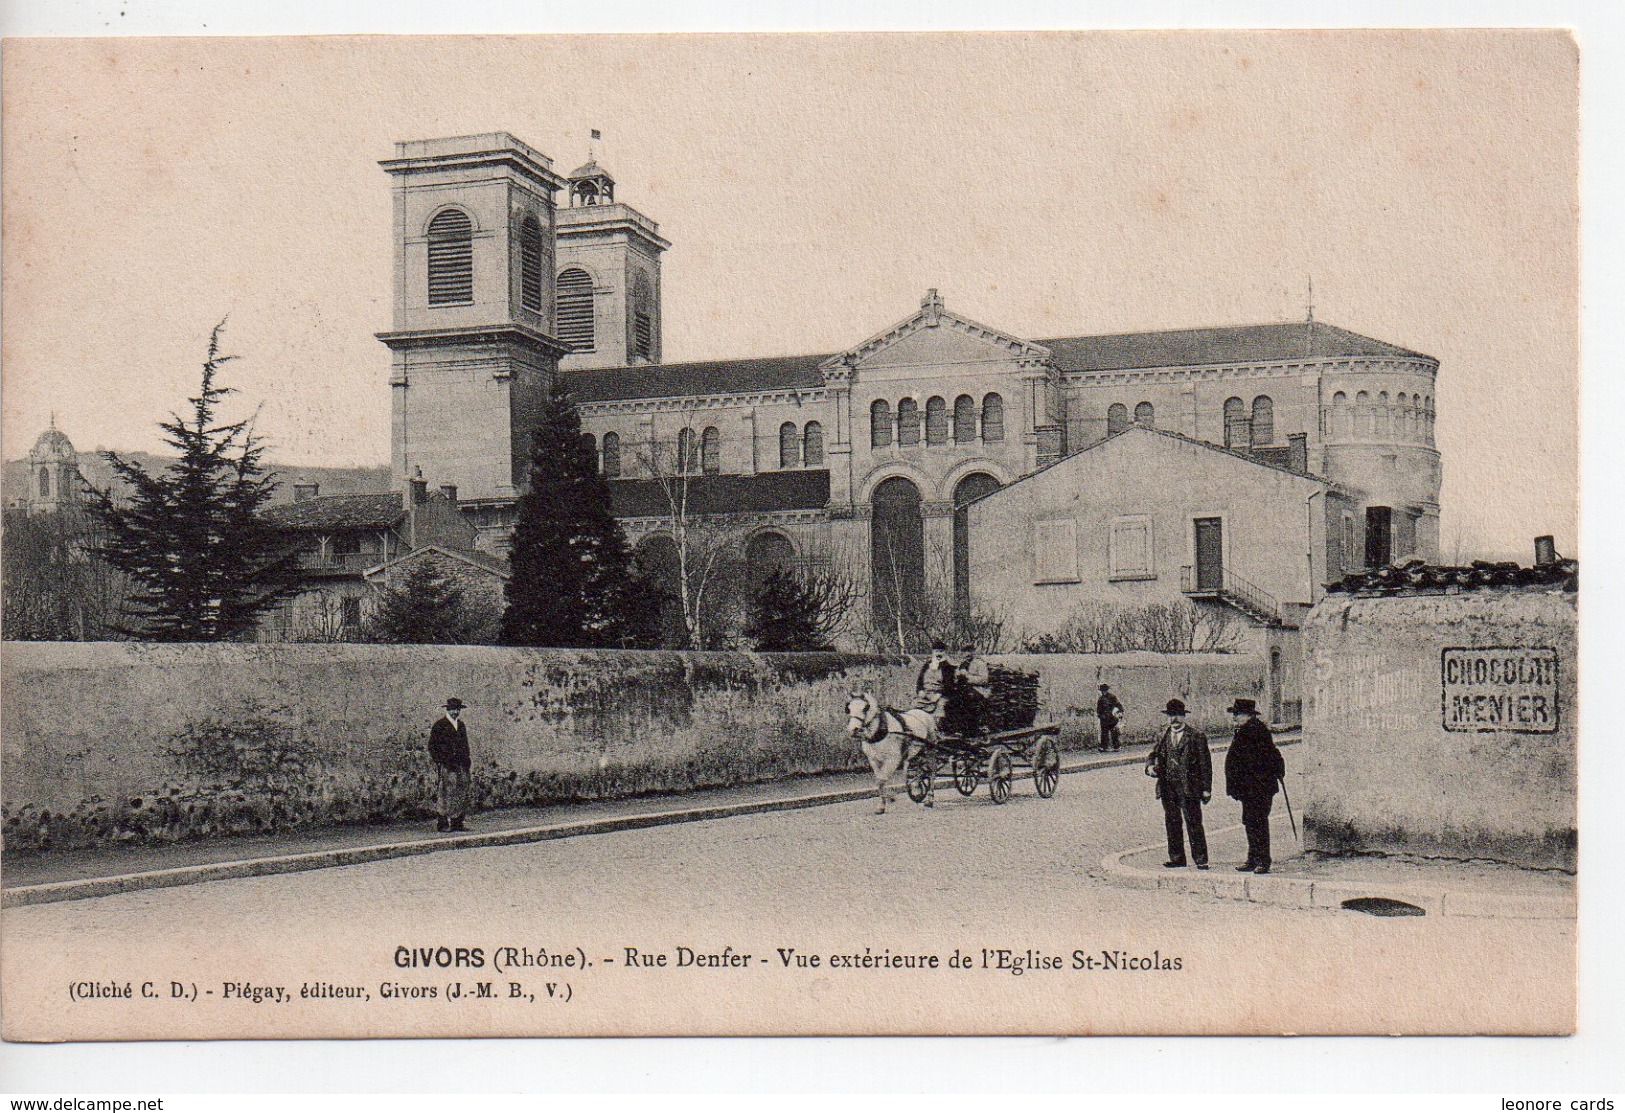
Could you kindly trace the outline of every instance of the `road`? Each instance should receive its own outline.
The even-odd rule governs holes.
[[[1039,800],[1024,780],[1007,806],[940,793],[933,811],[902,802],[879,818],[868,801],[777,813],[4,910],[7,1036],[395,1035],[794,1032],[1444,1032],[1565,1030],[1573,1021],[1574,926],[1567,921],[1368,917],[1343,911],[1301,910],[1110,886],[1098,867],[1105,852],[1157,841],[1162,823],[1147,780],[1132,766],[1065,776],[1054,800]],[[568,966],[496,968],[506,947]],[[351,987],[365,998],[299,997],[302,985]],[[1210,827],[1236,821],[1232,801],[1211,808]],[[903,965],[902,955],[937,957],[936,969]],[[489,982],[491,998],[452,996]],[[126,984],[131,998],[91,996]],[[714,962],[689,965],[683,947]],[[957,951],[970,967],[947,965]]]

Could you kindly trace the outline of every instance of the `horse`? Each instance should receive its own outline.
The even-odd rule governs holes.
[[[935,723],[930,714],[922,710],[898,710],[881,708],[871,693],[854,693],[847,703],[848,733],[853,739],[859,739],[876,781],[879,804],[875,814],[885,815],[887,802],[896,799],[887,789],[888,782],[905,767],[913,743],[927,741],[934,736]],[[931,807],[933,802],[927,797],[926,805]]]

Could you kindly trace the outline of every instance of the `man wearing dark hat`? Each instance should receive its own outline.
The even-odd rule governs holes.
[[[1268,874],[1271,866],[1269,821],[1274,796],[1285,772],[1284,761],[1267,726],[1260,720],[1254,699],[1237,698],[1228,710],[1236,724],[1234,739],[1225,759],[1226,794],[1242,803],[1242,823],[1247,834],[1248,854],[1246,864],[1237,867],[1238,871]]]
[[[1120,735],[1120,723],[1124,712],[1124,708],[1117,696],[1111,692],[1109,684],[1101,683],[1099,687],[1099,695],[1096,708],[1099,731],[1099,746],[1101,751],[1116,751],[1121,748]]]
[[[1187,709],[1179,698],[1168,700],[1164,713],[1170,721],[1146,758],[1145,775],[1157,778],[1157,795],[1163,806],[1169,855],[1166,869],[1186,866],[1185,835],[1188,830],[1191,858],[1198,870],[1208,870],[1208,853],[1201,809],[1211,798],[1212,771],[1210,751],[1206,735],[1185,723]]]
[[[466,830],[464,821],[469,799],[471,758],[466,724],[459,717],[465,705],[460,699],[453,697],[446,701],[444,715],[433,724],[428,748],[438,776],[438,799],[439,815],[436,829],[441,832]]]

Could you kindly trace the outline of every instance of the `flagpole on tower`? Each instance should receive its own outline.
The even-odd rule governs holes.
[[[1313,283],[1312,274],[1308,276],[1307,289],[1306,338],[1306,357],[1313,358],[1314,302]]]

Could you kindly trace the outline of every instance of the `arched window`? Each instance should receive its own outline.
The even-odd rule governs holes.
[[[1245,404],[1240,397],[1231,397],[1226,400],[1223,407],[1224,446],[1228,448],[1243,448],[1251,445],[1251,432],[1245,409]]]
[[[1341,438],[1349,436],[1351,431],[1351,423],[1347,395],[1342,391],[1337,391],[1334,395],[1332,401],[1331,430],[1334,437]]]
[[[878,399],[872,402],[870,409],[871,425],[871,447],[889,447],[893,442],[893,425],[890,405],[886,400]]]
[[[632,303],[632,354],[647,360],[652,360],[654,348],[653,299],[649,279],[641,271],[634,277]]]
[[[591,278],[583,269],[571,267],[564,270],[557,276],[557,330],[559,339],[570,346],[574,352],[591,352],[595,350],[594,298]]]
[[[611,431],[604,434],[602,442],[602,462],[603,474],[609,478],[618,478],[622,475],[620,447],[620,439],[617,433]]]
[[[955,612],[961,622],[968,621],[971,612],[970,551],[971,541],[970,536],[968,503],[998,489],[1000,483],[989,474],[977,472],[964,477],[956,485],[953,492],[954,510],[952,535],[953,549],[953,581]]]
[[[634,551],[634,563],[640,575],[652,584],[660,605],[660,621],[663,646],[667,648],[682,648],[688,643],[687,628],[683,618],[681,602],[681,566],[677,547],[672,537],[662,534],[646,536],[638,543]]]
[[[682,474],[691,474],[699,470],[699,454],[697,440],[693,428],[684,428],[679,432],[677,458],[677,471]]]
[[[540,225],[535,216],[528,213],[522,219],[520,227],[520,299],[522,308],[539,315],[545,312],[543,297],[544,254],[544,241]]]
[[[921,423],[917,403],[911,398],[904,398],[897,404],[898,430],[898,444],[905,446],[917,445],[920,441]]]
[[[953,415],[953,438],[956,443],[973,443],[976,439],[976,424],[975,401],[970,395],[961,395],[955,400]]]
[[[1356,434],[1364,436],[1375,432],[1375,420],[1370,401],[1370,394],[1364,390],[1357,392],[1355,399],[1355,412]]]
[[[1270,445],[1274,443],[1274,418],[1273,401],[1269,396],[1261,395],[1253,399],[1250,435],[1250,443],[1256,445]]]
[[[472,221],[461,209],[449,208],[436,215],[428,227],[428,302],[430,306],[464,304],[473,301],[472,268]]]
[[[947,443],[949,438],[949,429],[946,402],[941,396],[934,396],[928,399],[926,410],[926,440],[928,445],[942,445]]]
[[[1109,407],[1107,415],[1107,435],[1112,436],[1122,432],[1128,428],[1130,424],[1126,405],[1121,403],[1114,403]]]
[[[776,571],[783,571],[793,567],[795,558],[793,545],[784,534],[771,530],[758,533],[750,538],[745,547],[745,557],[747,576],[753,585],[758,586],[764,582]]]
[[[982,408],[982,441],[987,442],[1001,442],[1004,438],[1004,410],[1002,397],[996,393],[990,393],[984,396]]]
[[[779,465],[781,469],[792,469],[800,466],[799,451],[799,438],[796,425],[792,422],[786,422],[781,425],[779,432]]]
[[[806,468],[824,467],[824,444],[821,424],[817,421],[810,421],[804,426],[803,439],[803,463]]]
[[[1397,395],[1396,404],[1396,427],[1398,435],[1402,437],[1408,437],[1414,434],[1413,422],[1414,414],[1407,392],[1401,392]]]
[[[716,475],[720,473],[720,435],[717,427],[706,427],[703,431],[701,438],[701,470],[704,475]]]
[[[593,462],[596,466],[598,459],[598,446],[595,437],[589,433],[582,433],[580,438],[583,451]]]
[[[1135,423],[1150,428],[1154,428],[1155,424],[1154,406],[1149,401],[1142,401],[1135,407],[1134,416]]]
[[[49,498],[51,493],[51,483],[49,471],[42,467],[39,472],[39,496],[42,498]]]
[[[907,651],[920,648],[917,643],[922,636],[921,621],[925,591],[925,552],[920,490],[908,479],[892,476],[878,485],[871,496],[872,514],[870,530],[872,601],[876,629],[882,633],[889,648]]]
[[[1387,391],[1380,391],[1378,397],[1378,402],[1376,414],[1377,432],[1385,437],[1391,437],[1393,433],[1391,421],[1390,397]]]

